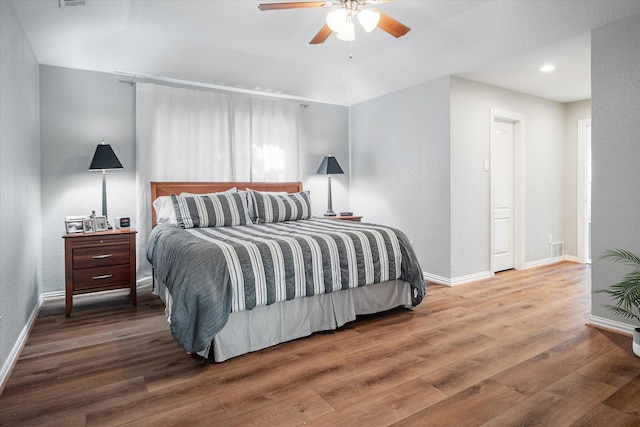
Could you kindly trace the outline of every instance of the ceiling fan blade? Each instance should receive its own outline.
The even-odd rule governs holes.
[[[309,43],[310,44],[320,44],[324,42],[329,36],[332,32],[331,28],[326,24],[325,24]]]
[[[323,7],[327,4],[326,0],[321,2],[293,2],[271,3],[263,3],[258,5],[258,7],[261,11],[270,10],[294,9],[301,8],[308,8]]]
[[[381,29],[392,35],[397,38],[398,38],[406,34],[410,29],[410,28],[396,20],[381,12],[380,12],[380,19],[377,26]]]

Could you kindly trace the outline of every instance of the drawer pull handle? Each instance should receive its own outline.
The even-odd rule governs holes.
[[[113,276],[111,275],[113,274],[107,274],[103,275],[95,276],[91,279],[96,280],[107,279]]]
[[[112,254],[106,254],[102,255],[98,255],[91,257],[94,259],[103,259],[108,258],[112,256]]]

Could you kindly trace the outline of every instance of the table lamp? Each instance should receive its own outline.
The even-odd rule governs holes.
[[[91,171],[102,171],[102,214],[107,220],[107,225],[110,230],[113,227],[109,224],[107,216],[106,176],[106,170],[124,169],[123,167],[110,145],[105,143],[103,139],[102,143],[97,145],[94,155],[88,170]]]
[[[325,216],[336,216],[332,208],[331,180],[331,174],[342,174],[344,173],[342,169],[337,161],[334,156],[328,155],[330,156],[325,156],[323,160],[316,173],[319,174],[326,174],[328,177],[328,208],[324,215]]]

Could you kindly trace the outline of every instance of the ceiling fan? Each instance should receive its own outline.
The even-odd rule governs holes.
[[[398,38],[406,34],[410,28],[385,14],[374,9],[365,8],[366,5],[384,3],[392,0],[334,0],[317,2],[307,1],[297,2],[263,3],[258,6],[261,11],[306,8],[333,8],[334,10],[328,14],[324,25],[310,42],[310,44],[319,44],[324,42],[332,32],[336,32],[339,39],[346,41],[353,41],[355,37],[354,21],[356,16],[366,32],[370,32],[377,27]]]

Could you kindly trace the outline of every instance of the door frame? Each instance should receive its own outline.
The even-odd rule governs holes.
[[[587,256],[587,228],[585,211],[584,207],[586,196],[588,161],[588,151],[586,146],[587,140],[586,128],[592,125],[592,119],[582,119],[578,121],[577,161],[577,246],[577,262],[583,264],[590,261]]]
[[[514,269],[519,270],[524,269],[525,241],[524,227],[525,221],[525,213],[524,209],[525,201],[525,152],[524,148],[525,136],[525,117],[523,114],[497,108],[490,108],[490,135],[489,146],[490,158],[492,158],[492,140],[495,129],[493,123],[497,120],[513,123],[514,127],[514,150],[513,187],[514,195],[513,199],[514,241]],[[490,167],[490,186],[489,191],[490,195],[489,216],[490,222],[489,226],[490,230],[490,253],[489,251],[490,274],[495,276],[494,257],[494,221],[493,206],[494,202],[493,187],[493,183],[495,179],[493,175],[493,168]]]

